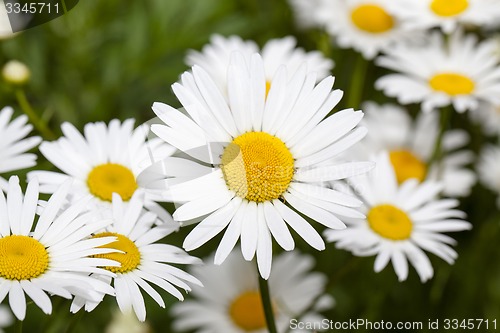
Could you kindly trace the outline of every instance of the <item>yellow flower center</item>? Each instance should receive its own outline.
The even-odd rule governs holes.
[[[138,187],[134,175],[130,169],[119,164],[108,163],[94,167],[88,175],[87,182],[88,187],[91,193],[102,200],[108,201],[112,202],[112,194],[115,193],[119,194],[124,201],[128,201]]]
[[[30,237],[21,235],[13,235],[0,238],[0,277],[11,280],[27,280],[36,278],[45,272],[49,265],[49,254],[43,245],[38,241]]]
[[[429,82],[431,87],[436,91],[440,91],[452,96],[461,95],[465,95],[470,94],[474,91],[475,85],[473,81],[469,78],[463,75],[454,73],[443,73],[435,75],[431,78]]]
[[[114,260],[120,263],[122,265],[120,267],[110,266],[103,267],[111,272],[118,273],[125,273],[135,270],[140,263],[141,256],[140,252],[135,243],[125,236],[120,234],[109,232],[103,232],[92,236],[95,238],[113,236],[117,237],[117,240],[108,244],[99,247],[104,248],[109,248],[119,250],[124,252],[122,253],[111,253],[94,255],[93,257],[100,258],[104,258]]]
[[[416,157],[412,152],[405,150],[396,150],[389,152],[390,160],[396,174],[397,180],[400,184],[409,179],[414,178],[418,179],[419,182],[421,182],[425,179],[427,168],[426,164]]]
[[[377,5],[373,4],[365,4],[357,7],[351,12],[351,18],[353,23],[360,29],[367,32],[372,33],[382,33],[388,31],[392,29],[394,25],[394,21],[393,17],[389,14],[381,7]]]
[[[294,172],[294,160],[291,153],[283,142],[275,136],[262,132],[247,132],[234,139],[225,149],[222,156],[222,163],[221,168],[223,172],[224,178],[229,189],[235,191],[237,195],[250,201],[262,202],[279,198],[283,192],[287,189],[292,179]]]
[[[248,291],[238,296],[231,304],[229,310],[230,317],[237,326],[246,331],[251,331],[263,329],[267,327],[260,294],[255,291]]]
[[[444,17],[449,17],[457,15],[463,12],[467,9],[469,5],[468,0],[434,0],[430,5],[431,10],[437,15]]]
[[[368,213],[367,218],[370,228],[384,238],[394,240],[404,240],[410,238],[413,227],[412,222],[407,214],[398,208],[388,204],[381,204],[383,205],[374,206]]]

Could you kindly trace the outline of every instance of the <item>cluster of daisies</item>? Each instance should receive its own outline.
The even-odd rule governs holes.
[[[374,64],[395,72],[379,78],[374,86],[398,101],[391,104],[363,103],[362,110],[336,109],[344,94],[334,87],[333,62],[318,51],[308,52],[297,46],[293,37],[270,40],[263,47],[239,37],[215,35],[201,51],[189,51],[185,61],[190,67],[171,88],[182,106],[181,110],[159,102],[151,107],[158,120],[134,128],[134,119],[86,124],[82,132],[67,122],[61,125],[63,136],[51,142],[28,136],[32,129],[24,115],[11,120],[14,111],[7,107],[0,112],[0,172],[9,173],[36,166],[36,155],[28,152],[39,145],[39,151],[58,171],[35,170],[28,172],[25,194],[16,175],[0,181],[0,300],[7,298],[14,316],[23,321],[26,314],[26,295],[47,314],[52,312],[51,296],[71,299],[71,312],[95,310],[105,297],[114,297],[122,312],[133,310],[140,322],[146,320],[145,292],[161,307],[166,307],[160,289],[183,301],[181,289],[193,292],[190,300],[173,306],[174,328],[179,331],[218,332],[267,332],[267,325],[258,280],[269,280],[273,312],[279,332],[286,331],[292,318],[313,323],[322,321],[321,311],[333,307],[333,298],[324,295],[327,277],[314,271],[314,258],[294,250],[297,238],[320,252],[329,242],[358,256],[375,256],[374,269],[377,273],[391,263],[400,282],[407,279],[412,265],[423,283],[434,276],[427,251],[452,264],[457,257],[454,239],[445,233],[471,229],[457,198],[468,196],[479,172],[485,185],[500,194],[500,146],[486,146],[475,173],[471,168],[476,156],[467,148],[470,138],[464,130],[444,128],[443,114],[469,112],[474,120],[483,121],[487,135],[500,136],[500,45],[485,36],[500,16],[497,0],[291,0],[301,27],[320,27],[332,36],[335,47],[353,48]],[[204,246],[219,234],[217,250],[204,262],[186,253]],[[169,244],[167,236],[181,228],[191,228],[181,249]],[[420,111],[413,115],[401,105],[416,104]],[[166,211],[164,202],[175,203],[175,212]],[[39,200],[39,193],[50,195],[47,201]],[[464,32],[474,26],[478,31]]]

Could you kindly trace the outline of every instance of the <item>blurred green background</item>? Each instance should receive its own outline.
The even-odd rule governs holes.
[[[0,66],[12,59],[20,60],[30,67],[32,76],[25,88],[28,99],[36,111],[58,136],[61,122],[69,121],[81,129],[88,122],[135,118],[139,124],[152,118],[151,104],[156,101],[166,102],[175,107],[180,106],[169,88],[187,68],[183,60],[188,49],[200,49],[213,33],[232,34],[255,40],[261,45],[271,38],[295,35],[301,46],[309,50],[320,49],[335,60],[336,87],[347,91],[356,57],[353,51],[333,49],[322,31],[300,31],[295,28],[292,13],[285,0],[150,0],[146,1],[84,0],[67,14],[49,23],[26,31],[9,40],[0,41]],[[459,259],[453,267],[430,255],[435,271],[434,279],[422,285],[413,269],[407,282],[399,283],[391,267],[378,274],[373,272],[373,258],[357,258],[330,245],[322,252],[316,252],[296,238],[298,248],[317,257],[317,269],[330,277],[328,290],[337,300],[337,306],[325,314],[327,318],[338,321],[361,318],[373,321],[422,321],[425,328],[428,319],[479,318],[500,320],[500,218],[492,194],[476,185],[471,197],[463,200],[462,205],[474,227],[473,231],[457,234]],[[116,306],[114,300],[109,298],[93,312],[77,317],[69,315],[69,302],[54,301],[54,316],[46,317],[34,305],[29,306],[24,332],[65,332],[71,323],[79,323],[73,332],[103,332]],[[172,332],[169,315],[146,296],[148,320],[154,332]],[[382,95],[373,89],[373,82],[380,72],[370,63],[363,94],[365,99],[385,101]],[[476,126],[470,125],[465,117],[455,115],[454,125],[466,129],[473,134],[472,147],[476,152],[485,140]],[[12,86],[2,82],[0,89],[1,105],[11,105],[20,113]],[[218,244],[220,236],[192,254],[202,257],[208,255]],[[180,246],[191,226],[166,240]],[[161,293],[169,306],[175,301],[169,294]],[[40,157],[40,168],[50,168],[49,164]]]

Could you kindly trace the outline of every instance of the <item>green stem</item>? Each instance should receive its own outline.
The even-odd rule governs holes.
[[[30,121],[40,133],[44,139],[49,140],[53,140],[56,138],[55,134],[51,131],[45,122],[39,117],[30,104],[26,96],[25,92],[21,89],[17,89],[15,93],[18,102],[22,110],[28,117]]]
[[[435,163],[440,161],[442,157],[442,145],[444,134],[448,128],[452,110],[449,106],[441,110],[440,119],[440,129],[437,137],[434,146],[433,152],[429,161],[428,162],[428,167],[432,166]]]
[[[16,332],[18,333],[22,333],[23,331],[23,322],[22,320],[18,320],[17,323],[16,328]]]
[[[73,315],[73,317],[69,325],[66,330],[66,333],[70,333],[74,332],[75,328],[77,327],[79,322],[84,315],[85,313],[84,309],[81,309],[77,314]]]
[[[355,109],[359,108],[362,100],[365,78],[368,65],[368,61],[365,60],[362,54],[358,54],[354,66],[354,72],[351,78],[351,82],[348,94],[347,106]]]
[[[268,281],[262,278],[259,273],[259,286],[262,303],[269,333],[277,333],[277,332],[272,305],[270,295],[268,284]]]
[[[67,8],[65,0],[61,0],[61,2],[63,9],[65,15],[67,12]]]

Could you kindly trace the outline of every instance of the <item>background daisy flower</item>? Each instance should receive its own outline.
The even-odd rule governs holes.
[[[295,21],[296,25],[303,29],[308,28],[315,27],[319,27],[321,24],[318,19],[318,15],[317,10],[322,7],[320,5],[322,0],[288,0],[289,5],[290,5],[292,10],[295,17]]]
[[[366,256],[376,255],[374,267],[375,272],[380,272],[391,261],[400,282],[406,280],[408,276],[408,261],[416,270],[423,283],[433,276],[433,268],[429,259],[423,250],[430,252],[438,256],[451,265],[457,257],[457,253],[450,246],[456,243],[454,239],[441,233],[468,230],[472,227],[470,223],[462,220],[466,214],[454,208],[458,206],[458,201],[451,199],[437,199],[438,195],[442,189],[441,184],[431,181],[426,181],[420,184],[414,179],[410,179],[399,185],[388,154],[384,152],[377,155],[376,160],[377,166],[371,173],[349,179],[353,187],[360,195],[365,205],[360,209],[366,216],[365,220],[353,219],[346,221],[348,228],[344,230],[328,230],[324,232],[328,241],[336,243],[337,248],[344,249],[350,251],[355,255]]]
[[[24,320],[26,312],[26,294],[46,314],[52,313],[52,304],[48,294],[70,299],[74,295],[87,299],[95,299],[101,293],[113,294],[113,288],[88,274],[113,276],[114,274],[97,266],[117,266],[117,262],[103,258],[91,258],[87,256],[96,255],[116,251],[105,246],[115,239],[109,236],[98,239],[88,239],[91,234],[107,225],[109,221],[103,220],[95,222],[95,214],[85,212],[86,200],[84,199],[72,205],[67,205],[65,200],[71,183],[66,182],[53,194],[39,216],[38,221],[34,227],[38,198],[38,184],[36,180],[29,181],[25,196],[22,195],[18,177],[10,177],[7,198],[0,191],[0,253],[0,302],[8,295],[10,309],[19,320]]]
[[[416,27],[426,29],[428,28],[439,27],[446,33],[451,33],[460,25],[472,25],[484,27],[497,23],[500,18],[500,6],[498,6],[498,1],[494,0],[401,0],[394,2],[394,10],[398,14],[408,27]]]
[[[176,332],[187,331],[214,333],[218,332],[231,333],[242,333],[246,332],[263,333],[268,332],[265,320],[258,284],[258,273],[254,264],[243,260],[234,250],[222,266],[206,265],[192,268],[191,273],[199,278],[206,288],[193,287],[192,298],[182,303],[175,304],[172,308],[171,312],[174,318],[173,327]],[[278,331],[285,332],[290,328],[290,319],[297,319],[303,322],[314,323],[318,324],[325,318],[317,312],[333,307],[333,299],[326,295],[322,297],[327,280],[325,275],[317,272],[309,272],[314,265],[314,259],[310,256],[300,254],[296,251],[276,256],[275,267],[268,281],[270,290],[272,294],[272,303]]]
[[[361,203],[355,198],[324,187],[319,182],[340,179],[366,172],[373,167],[371,162],[336,163],[331,159],[358,141],[366,134],[365,128],[355,128],[364,115],[361,111],[344,110],[324,118],[342,98],[342,91],[332,89],[334,78],[328,77],[315,86],[315,74],[307,73],[303,65],[288,82],[286,67],[281,67],[272,82],[267,96],[263,61],[259,54],[253,55],[250,63],[246,64],[243,54],[234,53],[228,75],[228,102],[208,74],[198,66],[182,75],[183,84],[175,83],[172,88],[189,115],[185,115],[168,105],[155,103],[152,108],[165,125],[152,125],[152,132],[187,154],[195,155],[196,159],[183,158],[166,160],[149,170],[160,170],[166,180],[150,181],[146,171],[143,181],[148,186],[165,186],[165,192],[172,201],[182,204],[173,214],[174,219],[182,222],[201,221],[184,240],[183,247],[188,251],[196,249],[227,228],[215,256],[215,263],[222,263],[240,238],[243,257],[251,261],[255,254],[262,277],[267,279],[271,270],[273,237],[284,250],[292,250],[295,244],[288,226],[316,250],[324,250],[324,241],[315,229],[298,212],[315,220],[329,228],[345,228],[339,216],[361,216],[354,208]],[[210,156],[197,154],[200,150],[211,151]],[[210,168],[199,162],[210,163]]]
[[[14,320],[13,316],[11,312],[8,308],[8,307],[4,305],[0,305],[0,333],[4,333],[3,327],[4,328],[5,328],[13,324]]]
[[[495,136],[500,136],[500,105],[494,105],[490,103],[481,103],[478,108],[478,109],[468,113],[472,120],[481,124],[485,134]]]
[[[376,64],[400,73],[383,76],[375,82],[375,87],[383,91],[388,96],[397,98],[401,104],[418,103],[422,102],[422,110],[427,111],[452,104],[457,112],[464,112],[469,109],[475,110],[481,100],[487,101],[496,105],[500,105],[500,73],[499,58],[494,56],[496,47],[493,41],[489,40],[478,43],[474,35],[465,35],[459,29],[446,40],[439,32],[432,32],[426,43],[400,44],[386,51],[386,55],[376,58]]]
[[[440,129],[438,115],[434,113],[420,113],[415,121],[411,118],[406,110],[396,105],[388,104],[380,106],[372,102],[367,102],[362,105],[365,115],[362,124],[368,128],[368,135],[357,145],[348,151],[348,156],[355,157],[359,159],[368,159],[372,154],[388,150],[391,163],[395,171],[397,180],[399,184],[411,178],[416,179],[420,182],[427,180],[440,181],[443,185],[443,194],[447,196],[465,196],[470,194],[470,190],[476,181],[475,173],[465,167],[474,161],[474,155],[471,151],[463,149],[469,142],[469,135],[463,130],[450,130],[443,133],[442,144],[443,157],[430,166]]]
[[[190,287],[186,282],[201,285],[197,279],[171,264],[196,264],[202,262],[197,258],[187,255],[184,251],[174,246],[157,242],[177,229],[165,223],[159,226],[154,226],[156,216],[152,213],[143,211],[143,199],[140,194],[135,194],[126,206],[119,195],[114,193],[112,206],[113,214],[112,223],[93,235],[93,239],[116,237],[115,241],[106,246],[121,252],[100,254],[96,257],[105,258],[118,262],[120,266],[106,266],[105,269],[113,273],[112,280],[118,306],[123,313],[127,313],[133,309],[137,317],[141,322],[145,321],[146,315],[145,302],[140,290],[144,290],[160,307],[165,308],[165,303],[162,297],[150,284],[159,287],[180,300],[185,299],[176,286],[190,292]],[[102,300],[103,294],[99,301],[90,301],[76,297],[71,307],[71,312],[76,312],[85,306],[85,311],[92,311]],[[107,278],[107,283],[111,282],[111,278]]]
[[[28,178],[38,178],[40,182],[40,192],[45,193],[53,193],[58,186],[68,179],[73,179],[70,200],[77,200],[81,197],[90,194],[94,197],[89,204],[93,208],[110,209],[113,192],[119,194],[124,202],[128,202],[136,191],[145,191],[145,207],[155,213],[161,221],[171,223],[172,219],[169,213],[154,201],[157,196],[153,190],[146,190],[140,187],[136,181],[137,175],[153,162],[161,159],[172,154],[176,150],[157,138],[147,139],[149,130],[146,124],[140,126],[134,129],[134,119],[129,119],[121,123],[117,120],[113,120],[107,125],[101,122],[85,124],[83,136],[71,123],[65,123],[61,126],[64,136],[53,142],[43,142],[40,146],[40,152],[55,166],[63,172],[57,172],[37,170],[29,173]]]
[[[479,179],[482,185],[489,189],[493,191],[497,194],[497,205],[500,209],[500,170],[498,166],[500,165],[500,147],[492,145],[487,145],[481,152],[480,158],[478,163],[477,168]]]
[[[414,39],[422,37],[414,30],[402,29],[401,23],[399,19],[391,13],[394,2],[389,0],[321,0],[318,5],[315,11],[319,21],[324,25],[327,32],[334,36],[338,44],[342,48],[352,48],[363,54],[364,58],[368,59],[372,59],[381,51],[385,50],[395,42],[408,38]]]
[[[317,51],[313,51],[307,52],[303,49],[296,46],[297,42],[295,38],[291,36],[282,38],[269,40],[264,46],[260,52],[264,63],[264,73],[266,80],[268,89],[271,81],[281,65],[286,65],[290,76],[294,74],[301,65],[306,62],[308,72],[316,72],[316,80],[318,81],[324,78],[330,74],[330,70],[334,67],[333,61],[323,56],[321,52]],[[237,36],[224,37],[220,35],[213,35],[211,38],[211,43],[204,46],[201,52],[193,50],[189,51],[185,62],[190,66],[197,65],[204,69],[212,78],[223,92],[227,91],[228,81],[228,70],[232,53],[236,51],[240,52],[249,63],[252,54],[260,51],[258,45],[252,41],[245,41]]]
[[[37,157],[36,154],[26,152],[35,147],[41,142],[41,138],[36,136],[25,138],[32,130],[34,126],[27,124],[28,118],[26,115],[22,115],[11,121],[14,110],[9,107],[5,107],[0,112],[0,173],[4,173],[29,168],[35,166]],[[8,183],[4,178],[0,176],[0,188],[5,191],[8,187]]]

